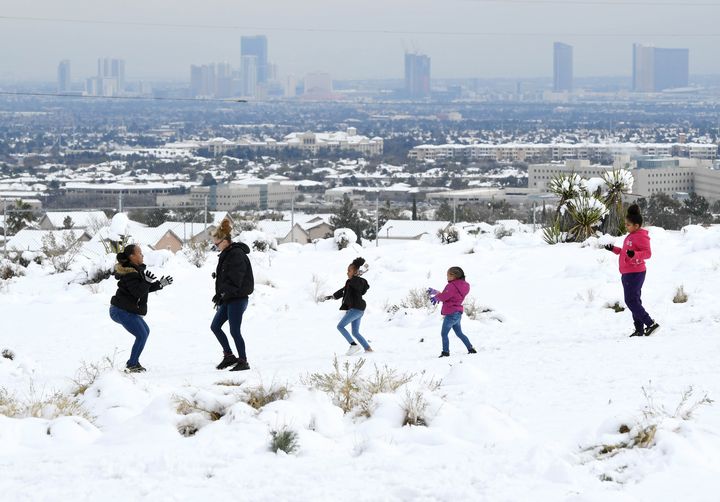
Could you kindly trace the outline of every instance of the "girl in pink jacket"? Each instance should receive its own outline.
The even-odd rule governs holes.
[[[456,335],[463,343],[471,355],[476,352],[469,340],[463,333],[461,327],[461,317],[464,310],[462,303],[469,292],[470,288],[469,284],[465,281],[465,275],[463,270],[459,267],[453,266],[447,272],[447,278],[448,284],[442,292],[431,288],[427,291],[431,298],[431,302],[436,305],[439,301],[443,303],[441,313],[444,317],[441,330],[442,346],[442,351],[440,357],[449,357],[449,342],[448,335],[451,328]]]
[[[643,219],[638,206],[634,204],[628,208],[625,220],[626,226],[629,233],[624,240],[622,249],[610,244],[605,246],[606,249],[619,255],[619,267],[622,279],[625,303],[632,313],[635,329],[631,336],[649,336],[660,327],[650,316],[642,306],[641,295],[641,290],[645,279],[646,271],[645,261],[651,257],[650,238],[647,231],[642,228]]]

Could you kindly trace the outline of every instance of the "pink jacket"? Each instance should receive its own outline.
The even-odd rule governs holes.
[[[646,271],[645,261],[651,257],[650,238],[646,229],[641,228],[636,231],[627,235],[624,240],[622,248],[614,247],[613,252],[619,255],[619,269],[621,274],[635,273]],[[627,255],[627,250],[633,250],[635,253],[632,258]]]
[[[443,303],[441,311],[442,316],[458,312],[463,312],[464,310],[462,303],[470,290],[470,286],[464,279],[456,279],[447,283],[443,291],[437,294],[435,298]]]

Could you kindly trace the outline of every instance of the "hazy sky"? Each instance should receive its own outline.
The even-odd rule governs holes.
[[[716,54],[720,36],[704,37],[698,34],[720,34],[717,24],[720,7],[718,0],[595,0],[593,4],[577,5],[594,0],[571,0],[561,5],[548,0],[509,0],[490,2],[483,0],[149,0],[1,0],[0,5],[0,78],[55,80],[57,64],[62,58],[72,60],[72,78],[77,81],[94,74],[98,56],[114,56],[126,59],[126,80],[169,78],[189,81],[189,65],[223,60],[239,66],[241,35],[267,34],[270,60],[278,64],[282,74],[302,75],[309,71],[329,71],[335,79],[356,78],[402,77],[404,49],[416,49],[432,57],[432,77],[527,77],[552,75],[552,44],[556,39],[575,46],[575,76],[630,75],[632,42],[690,49],[691,74],[720,74],[720,62]],[[249,26],[263,29],[248,29],[147,27],[8,20],[1,16],[15,16],[154,23]],[[433,31],[514,34],[489,36],[426,34]],[[421,33],[354,33],[343,30],[389,30]],[[281,31],[290,28],[339,30],[335,32],[303,32]],[[582,34],[631,36],[577,36]],[[717,4],[713,6],[689,6],[704,3]],[[527,36],[547,32],[551,36]],[[692,36],[667,36],[673,34],[696,34]]]

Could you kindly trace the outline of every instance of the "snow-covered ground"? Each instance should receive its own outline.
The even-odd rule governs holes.
[[[498,240],[491,234],[448,245],[420,242],[337,251],[331,239],[311,246],[282,245],[276,253],[252,253],[257,285],[243,323],[251,371],[234,373],[214,369],[222,354],[211,331],[213,254],[203,268],[194,268],[179,254],[160,266],[149,256],[154,273],[174,275],[174,285],[150,296],[147,320],[152,332],[141,361],[149,372],[133,376],[109,369],[79,399],[94,420],[74,418],[0,418],[0,500],[203,500],[209,497],[248,500],[636,501],[717,500],[720,487],[720,407],[700,406],[692,418],[672,417],[684,391],[692,385],[696,391],[683,410],[707,393],[711,399],[720,396],[720,228],[691,227],[680,233],[651,228],[653,253],[644,289],[644,304],[663,328],[650,338],[626,338],[633,328],[629,311],[616,313],[605,305],[623,301],[616,255],[592,246],[544,244],[539,234],[518,234]],[[120,369],[127,358],[133,338],[107,316],[108,302],[116,287],[112,278],[92,287],[68,283],[74,274],[49,275],[47,270],[32,264],[27,275],[4,284],[0,293],[0,347],[13,350],[15,360],[0,358],[0,386],[25,402],[72,388],[79,367],[110,355]],[[305,385],[308,373],[331,371],[334,355],[352,365],[361,358],[343,356],[347,346],[336,329],[339,302],[315,303],[317,294],[329,294],[343,285],[347,266],[359,253],[369,261],[367,307],[361,330],[373,347],[364,369],[369,376],[374,364],[417,375],[408,386],[375,397],[370,418],[343,413],[326,394]],[[441,314],[423,309],[395,309],[413,288],[443,287],[448,266],[464,267],[475,303],[490,309],[475,320],[463,319],[464,330],[480,353],[468,356],[451,333],[451,358],[439,359]],[[240,400],[245,390],[260,383],[288,385],[289,397],[255,410]],[[299,450],[291,455],[269,452],[270,431],[284,426],[298,432]],[[403,426],[403,402],[419,388],[426,401],[425,426]],[[177,413],[179,396],[225,410],[218,421]],[[658,427],[647,448],[634,447],[601,454],[600,447],[626,442],[652,424]],[[194,436],[183,437],[177,427],[190,424],[201,428]],[[680,284],[690,297],[687,303],[671,302]],[[433,379],[442,380],[439,389],[427,384]]]

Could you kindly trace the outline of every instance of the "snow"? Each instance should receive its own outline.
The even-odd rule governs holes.
[[[173,285],[151,295],[146,319],[152,331],[141,360],[149,372],[135,376],[108,369],[79,399],[94,418],[54,417],[49,407],[37,418],[0,418],[0,490],[3,500],[196,500],[242,496],[243,500],[350,500],[557,501],[715,501],[720,483],[720,408],[700,406],[693,419],[662,418],[652,448],[633,448],[604,459],[585,450],[624,439],[618,427],[644,425],[642,387],[651,388],[654,402],[673,413],[686,387],[716,399],[720,394],[717,298],[720,294],[720,227],[691,226],[678,233],[650,227],[653,246],[642,302],[663,328],[649,339],[626,338],[633,326],[628,311],[616,313],[604,305],[623,300],[616,254],[577,244],[545,245],[540,233],[517,232],[498,240],[493,231],[447,245],[419,240],[337,250],[332,238],[311,245],[285,244],[268,253],[250,253],[258,281],[242,325],[252,370],[239,374],[214,370],[221,352],[209,328],[215,254],[200,269],[188,263],[183,256],[143,249],[152,272],[175,277]],[[0,358],[0,386],[22,399],[70,390],[79,366],[110,356],[120,368],[129,354],[132,338],[107,316],[108,302],[116,287],[112,279],[87,287],[69,281],[76,271],[55,275],[33,262],[24,276],[3,282],[0,288],[1,348],[13,349],[15,360]],[[358,255],[369,261],[367,310],[360,329],[376,351],[365,356],[367,371],[375,364],[419,376],[398,391],[377,395],[370,418],[345,415],[327,395],[302,383],[307,373],[331,371],[333,355],[352,364],[360,358],[343,356],[347,345],[334,327],[340,316],[338,301],[316,303],[315,291],[327,295],[344,285],[347,265]],[[471,286],[470,298],[493,311],[461,322],[479,354],[466,355],[451,334],[451,358],[440,359],[440,312],[417,309],[385,310],[400,303],[412,288],[441,287],[449,266],[462,266]],[[256,410],[238,399],[245,389],[260,383],[289,385],[289,397]],[[218,421],[175,412],[177,396],[229,407]],[[402,426],[404,396],[417,391],[426,397],[428,426]],[[283,425],[298,431],[300,448],[296,454],[269,453],[269,431]],[[181,437],[177,428],[190,422],[202,426],[194,437]],[[690,297],[686,304],[673,304],[672,297],[681,284]],[[437,390],[421,383],[431,379],[442,380]],[[243,383],[240,387],[217,385],[230,380]]]

